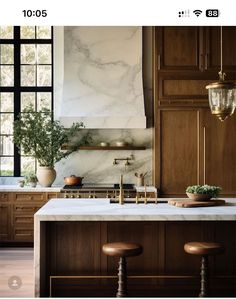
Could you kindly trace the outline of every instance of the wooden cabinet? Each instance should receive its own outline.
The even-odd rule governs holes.
[[[206,43],[205,48],[205,70],[207,71],[211,70],[218,71],[220,68],[220,26],[216,27],[206,27],[205,32],[205,39]],[[223,27],[223,32],[222,30],[223,36],[223,67],[224,71],[236,71],[236,26],[232,27]]]
[[[38,192],[21,192],[17,193],[13,193],[13,207],[12,211],[13,225],[13,241],[29,242],[33,242],[34,233],[34,215],[40,207],[44,205],[46,201],[46,193]]]
[[[53,198],[58,197],[58,193],[54,192],[8,192],[4,193],[0,193],[0,243],[9,242],[33,242],[34,232],[34,215],[49,199]]]
[[[156,129],[156,153],[155,157],[156,165],[160,165],[156,169],[156,184],[160,189],[160,194],[166,196],[184,196],[187,185],[201,184],[205,184],[221,186],[223,190],[221,195],[230,196],[235,196],[236,192],[236,154],[235,156],[236,140],[235,136],[236,128],[236,117],[233,116],[224,122],[220,122],[216,117],[212,115],[209,109],[185,108],[180,109],[176,108],[170,109],[162,109],[158,111],[157,117],[159,121],[158,129]]]
[[[39,202],[37,203],[22,203],[24,204],[20,203],[13,204],[13,237],[15,241],[29,241],[33,242],[34,222],[34,212],[35,214],[39,208],[45,203],[43,202]]]
[[[32,193],[28,192],[22,193],[24,192],[20,192],[18,193],[14,193],[14,200],[18,202],[23,202],[21,201],[27,202],[42,201],[46,200],[45,199],[44,193],[40,193],[36,192]]]
[[[156,139],[158,146],[156,146],[156,165],[161,166],[156,168],[157,170],[156,176],[157,180],[157,186],[159,186],[161,190],[161,195],[175,196],[182,195],[185,191],[187,185],[191,185],[199,183],[200,178],[199,175],[199,121],[199,110],[183,109],[185,110],[173,109],[170,110],[166,109],[164,110],[160,110],[157,116],[159,120],[159,131],[157,132]]]
[[[196,240],[202,241],[207,240],[224,244],[226,249],[224,253],[210,259],[210,286],[211,296],[230,297],[236,297],[236,288],[235,284],[236,274],[236,256],[235,252],[236,244],[236,225],[235,221],[101,221],[44,221],[42,225],[45,236],[45,241],[40,249],[40,297],[115,297],[117,285],[117,274],[118,258],[106,256],[101,251],[103,244],[120,240],[141,244],[143,248],[143,254],[128,259],[128,288],[130,297],[189,297],[198,296],[200,281],[199,273],[200,259],[184,252],[184,243]],[[53,276],[51,288],[49,284],[50,276]],[[91,275],[92,279],[85,278]],[[109,274],[113,276],[108,279]]]
[[[178,71],[199,71],[203,72],[208,71],[219,71],[220,67],[220,26],[216,27],[180,26],[167,26],[165,27],[156,27],[155,34],[156,51],[155,54],[157,62],[156,68],[161,71],[171,71],[175,70]],[[223,62],[225,71],[236,71],[236,27],[223,27]]]
[[[223,194],[228,195],[236,195],[236,157],[235,153],[236,143],[236,115],[234,115],[225,121],[221,122],[207,110],[201,110],[201,120],[202,144],[203,176],[202,181],[210,185],[216,185],[221,186],[223,190]]]
[[[236,143],[236,116],[234,115],[222,123],[216,117],[211,115],[209,107],[208,96],[205,86],[211,82],[218,80],[218,72],[220,68],[220,27],[155,27],[154,79],[155,121],[155,186],[160,189],[160,196],[184,196],[186,187],[193,184],[203,184],[220,185],[223,189],[222,195],[236,195],[236,157],[235,153]],[[236,27],[223,27],[223,65],[228,79],[236,80],[236,32]]]
[[[6,203],[1,203],[0,201],[0,242],[3,241],[7,241],[11,239],[11,208],[10,204]]]
[[[218,73],[220,69],[220,27],[191,27],[187,26],[183,27],[178,27],[157,27],[155,30],[155,48],[154,59],[155,63],[154,70],[155,96],[158,106],[161,107],[172,105],[177,106],[194,106],[208,107],[208,94],[205,86],[219,79]],[[236,38],[236,27],[223,27],[223,68],[227,75],[227,80],[236,80]]]
[[[175,26],[173,27],[156,27],[156,36],[157,50],[156,54],[157,64],[157,68],[160,70],[199,70],[203,68],[201,60],[202,46],[202,39],[200,38],[203,30],[199,27],[191,27],[187,26],[183,27]]]

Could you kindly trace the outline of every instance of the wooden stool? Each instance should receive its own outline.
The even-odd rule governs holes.
[[[126,257],[136,256],[141,254],[142,252],[142,246],[141,246],[137,244],[122,242],[118,242],[114,243],[108,243],[103,245],[102,249],[104,253],[105,254],[109,256],[116,256],[120,258],[119,260],[118,273],[118,288],[117,292],[116,297],[126,297],[127,295],[127,286],[126,265]]]
[[[218,243],[200,242],[189,242],[184,245],[184,249],[187,253],[201,256],[201,269],[200,273],[201,277],[201,288],[200,292],[199,297],[207,297],[208,295],[208,256],[211,255],[215,255],[223,252],[224,250],[223,246],[222,245]]]

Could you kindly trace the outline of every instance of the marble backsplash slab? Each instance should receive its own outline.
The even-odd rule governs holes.
[[[61,161],[56,165],[57,175],[56,184],[60,184],[63,183],[63,178],[72,174],[84,177],[83,183],[107,183],[111,184],[119,182],[119,177],[121,173],[124,175],[124,183],[136,183],[136,178],[134,175],[135,172],[142,173],[147,172],[146,183],[152,184],[152,129],[120,130],[110,130],[88,130],[90,131],[94,146],[97,145],[101,142],[107,142],[111,145],[114,145],[116,141],[125,141],[132,145],[145,146],[147,150],[94,150],[86,151],[82,150],[71,154],[68,158]],[[114,158],[126,158],[130,157],[134,158],[132,159],[129,166],[125,166],[125,161],[121,161],[118,165],[113,165]]]
[[[125,141],[132,145],[145,146],[147,150],[88,150],[90,151],[83,150],[72,153],[69,157],[58,162],[55,166],[57,173],[57,177],[54,185],[64,185],[63,178],[72,174],[85,177],[83,183],[102,183],[113,184],[119,181],[120,174],[124,174],[124,183],[136,183],[136,177],[134,176],[134,172],[143,173],[147,172],[146,183],[152,185],[152,137],[153,131],[151,127],[150,129],[140,129],[122,130],[112,129],[91,130],[87,130],[91,135],[93,144],[97,145],[101,142],[107,142],[111,145],[114,145],[116,141]],[[16,185],[19,178],[7,177],[0,177],[0,184],[5,185]],[[125,166],[125,161],[119,162],[119,165],[113,165],[114,158],[126,158],[132,155],[133,157],[129,166]],[[86,135],[86,130],[82,130],[81,133]]]

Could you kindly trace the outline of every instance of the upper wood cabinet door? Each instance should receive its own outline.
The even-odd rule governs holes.
[[[201,134],[203,153],[202,151],[203,168],[203,183],[211,185],[221,186],[223,190],[221,195],[236,195],[236,154],[235,156],[236,140],[235,136],[236,128],[236,115],[233,115],[229,118],[222,122],[212,115],[209,110],[202,110],[202,122]]]
[[[205,30],[206,42],[205,65],[205,70],[213,70],[220,71],[220,59],[221,55],[220,50],[220,26],[216,27],[206,27]],[[226,70],[236,71],[236,26],[232,27],[223,27],[223,70],[228,71]],[[229,79],[227,75],[227,79]]]
[[[157,146],[155,155],[156,159],[156,185],[161,191],[161,195],[168,196],[184,196],[187,185],[194,185],[199,183],[199,115],[200,111],[192,109],[173,109],[169,110],[160,110],[157,117],[160,124],[156,131],[156,142]]]
[[[201,27],[180,27],[177,26],[173,27],[156,27],[155,31],[156,37],[156,49],[155,53],[156,57],[157,67],[160,70],[200,70],[203,68],[203,64],[202,57],[203,59],[202,40],[202,32]]]

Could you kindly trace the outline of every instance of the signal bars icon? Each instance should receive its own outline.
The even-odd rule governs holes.
[[[194,10],[193,12],[198,18],[202,13],[202,11],[200,10]]]

